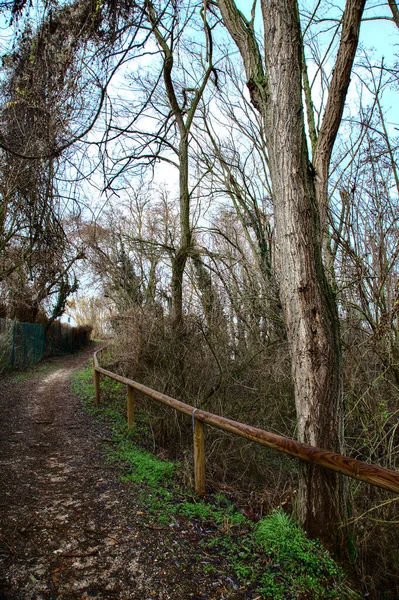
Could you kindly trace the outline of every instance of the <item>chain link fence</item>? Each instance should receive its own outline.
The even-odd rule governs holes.
[[[24,368],[36,364],[46,357],[77,351],[89,342],[91,330],[89,327],[73,327],[57,321],[48,326],[35,323],[23,323],[18,321],[0,318],[0,371]]]

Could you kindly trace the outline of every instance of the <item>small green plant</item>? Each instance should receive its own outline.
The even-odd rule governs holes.
[[[100,389],[101,391],[107,399],[107,403],[114,398],[119,398],[121,393],[121,392],[125,393],[126,387],[122,383],[112,379],[108,378],[104,378],[100,384]]]
[[[276,599],[285,598],[288,590],[291,594],[298,594],[302,588],[308,590],[309,598],[341,598],[342,591],[336,587],[335,580],[344,581],[343,572],[318,540],[311,540],[307,538],[303,529],[289,516],[282,511],[278,510],[258,523],[255,530],[255,540],[269,557],[273,557],[272,564],[266,568],[261,578],[262,591]]]
[[[90,366],[89,366],[75,373],[72,383],[72,387],[74,392],[82,401],[85,409],[92,413],[97,412],[94,404],[92,403],[93,399],[93,395],[92,370]]]
[[[173,477],[175,471],[176,465],[168,461],[161,460],[148,452],[136,447],[128,440],[120,443],[119,447],[114,452],[115,459],[123,461],[128,467],[128,474],[122,478],[126,481],[130,481],[136,483],[146,482],[151,487],[155,487],[169,480]]]
[[[178,505],[176,511],[179,515],[184,516],[190,519],[198,518],[206,521],[214,517],[214,509],[208,504],[203,501],[195,502],[186,501]]]

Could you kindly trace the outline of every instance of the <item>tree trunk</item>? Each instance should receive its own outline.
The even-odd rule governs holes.
[[[301,75],[302,71],[302,43],[297,0],[262,0],[265,43],[265,54],[263,62],[255,37],[253,24],[242,17],[232,0],[220,0],[219,4],[224,22],[241,52],[248,79],[247,85],[254,105],[262,114],[267,144],[273,195],[278,253],[278,269],[280,293],[292,363],[298,423],[298,435],[300,441],[341,453],[344,449],[342,394],[342,372],[338,314],[334,295],[327,281],[323,267],[320,207],[316,196],[315,173],[309,159],[304,124]],[[341,475],[309,465],[301,467],[298,508],[300,518],[310,535],[320,537],[331,549],[343,540],[338,538],[339,524],[345,521],[347,512],[347,498],[346,487]]]
[[[278,249],[280,292],[292,362],[298,424],[299,441],[343,454],[342,375],[338,317],[333,293],[327,283],[323,268],[319,209],[316,199],[314,174],[309,161],[305,135],[302,101],[301,70],[301,35],[296,2],[292,0],[275,2],[264,0],[262,4],[265,27],[265,52],[266,68],[269,78],[269,93],[265,117],[273,191]],[[337,525],[345,519],[346,501],[341,475],[312,466],[302,466],[298,504],[301,519],[309,533],[332,542],[338,530]]]
[[[172,321],[176,332],[180,331],[183,323],[183,278],[186,264],[191,251],[192,239],[192,235],[190,223],[190,197],[188,181],[189,162],[188,153],[188,133],[182,124],[180,124],[179,163],[179,187],[180,229],[180,242],[175,255],[172,260],[172,280],[171,284],[172,298]]]
[[[171,295],[172,296],[171,309],[171,316],[174,330],[177,335],[180,332],[183,324],[183,279],[185,267],[187,260],[187,254],[178,250],[172,261]]]

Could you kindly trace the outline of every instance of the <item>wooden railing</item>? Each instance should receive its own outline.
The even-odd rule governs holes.
[[[134,425],[134,390],[138,391],[155,400],[192,418],[194,458],[195,492],[202,497],[205,493],[205,453],[204,424],[214,427],[258,443],[307,462],[313,463],[325,468],[336,471],[350,477],[399,494],[399,473],[376,465],[372,465],[358,460],[306,444],[213,414],[191,406],[125,377],[116,374],[101,367],[98,362],[97,354],[105,349],[96,352],[93,357],[93,376],[95,391],[95,400],[98,405],[100,401],[100,374],[125,384],[127,388],[127,420],[129,429]]]

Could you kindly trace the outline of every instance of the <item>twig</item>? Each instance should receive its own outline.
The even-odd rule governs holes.
[[[88,552],[65,553],[61,553],[57,555],[60,557],[64,558],[73,558],[78,557],[78,558],[91,556],[95,554],[97,554],[100,549],[100,547],[98,547]]]
[[[140,523],[136,522],[135,524],[136,526],[145,528],[155,530],[169,530],[169,527],[161,527],[153,526],[142,523]]]

